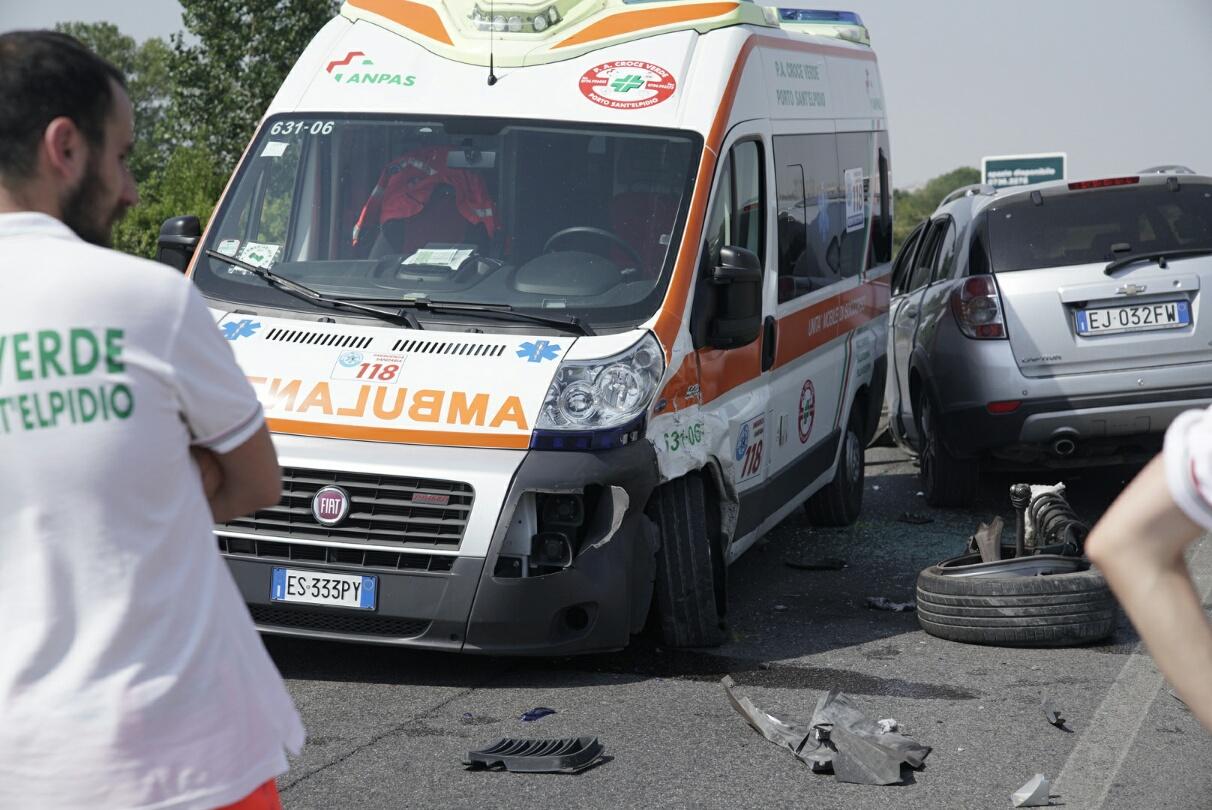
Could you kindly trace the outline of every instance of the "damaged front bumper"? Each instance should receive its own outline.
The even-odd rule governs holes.
[[[387,472],[423,483],[441,477],[466,483],[464,533],[451,550],[418,548],[416,544],[354,543],[335,537],[327,539],[306,521],[306,489],[278,511],[291,514],[217,527],[220,549],[260,631],[270,634],[480,653],[558,655],[620,649],[644,623],[651,597],[658,541],[654,527],[642,511],[658,479],[655,452],[647,441],[599,453],[540,451],[476,451],[445,448],[408,448],[359,445],[355,462],[344,447],[345,458],[333,457],[333,443],[280,436],[276,438],[285,467],[318,488],[325,474],[354,476],[356,481],[384,478],[370,473]],[[288,567],[293,571],[377,576],[377,603],[372,611],[271,601],[273,568]],[[317,466],[354,469],[356,473],[331,473]]]

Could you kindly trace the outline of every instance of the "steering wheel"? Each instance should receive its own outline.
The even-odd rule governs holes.
[[[561,230],[552,235],[545,243],[543,249],[544,254],[550,252],[554,243],[563,238],[576,234],[586,234],[596,236],[607,240],[624,251],[633,262],[635,267],[639,268],[643,265],[643,261],[635,249],[617,235],[605,229],[591,226],[573,226]]]

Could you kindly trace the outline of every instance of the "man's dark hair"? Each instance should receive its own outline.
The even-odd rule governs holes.
[[[0,177],[9,182],[27,179],[35,170],[38,145],[49,123],[59,117],[67,117],[74,122],[90,145],[99,146],[104,143],[105,124],[111,112],[114,99],[111,81],[125,88],[125,79],[122,73],[71,36],[50,31],[18,31],[0,35]]]

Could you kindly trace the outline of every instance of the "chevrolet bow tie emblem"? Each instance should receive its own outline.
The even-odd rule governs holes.
[[[1120,295],[1133,296],[1145,293],[1147,289],[1146,285],[1127,284],[1117,289],[1116,293]]]

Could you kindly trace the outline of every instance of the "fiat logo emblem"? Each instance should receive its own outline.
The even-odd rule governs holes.
[[[344,489],[334,486],[327,486],[320,489],[312,499],[312,514],[320,524],[327,526],[334,526],[345,520],[349,513],[351,504],[350,496]]]

